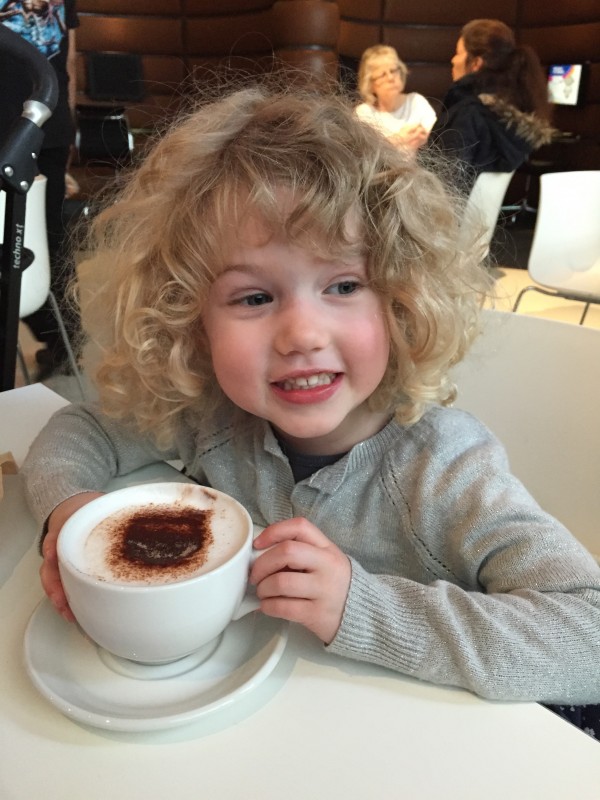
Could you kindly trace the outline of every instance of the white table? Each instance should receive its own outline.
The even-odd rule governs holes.
[[[17,479],[11,479],[8,506],[0,505],[0,560],[3,566],[0,594],[0,799],[7,800],[160,800],[173,797],[179,800],[257,798],[268,800],[342,799],[432,798],[543,800],[600,799],[600,745],[538,705],[487,703],[466,692],[427,685],[380,668],[328,655],[310,635],[293,626],[286,653],[269,678],[244,698],[204,720],[168,731],[136,734],[88,728],[69,720],[36,692],[21,665],[24,628],[42,594],[37,575],[39,560],[33,541],[38,529],[24,506]],[[0,449],[12,449],[18,461],[42,422],[62,401],[47,390],[26,388],[0,394]]]

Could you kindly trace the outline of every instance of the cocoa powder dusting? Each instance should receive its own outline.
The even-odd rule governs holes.
[[[119,580],[140,581],[160,577],[161,581],[182,579],[199,569],[205,562],[208,550],[213,540],[210,521],[213,512],[188,506],[167,506],[155,505],[111,517],[109,532],[110,542],[107,552],[107,563],[112,573]]]

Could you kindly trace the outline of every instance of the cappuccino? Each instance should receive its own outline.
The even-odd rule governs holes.
[[[235,514],[223,515],[210,508],[201,508],[183,503],[149,503],[139,507],[124,508],[106,517],[89,532],[73,561],[78,569],[99,580],[128,585],[153,585],[177,582],[211,571],[225,563],[243,546],[246,535]]]
[[[103,649],[120,658],[145,664],[164,664],[201,652],[221,634],[230,622],[259,607],[256,597],[247,593],[248,574],[252,560],[253,525],[247,510],[233,498],[217,490],[192,483],[167,482],[125,487],[103,495],[82,506],[63,525],[57,540],[58,565],[63,586],[73,615],[87,636]]]

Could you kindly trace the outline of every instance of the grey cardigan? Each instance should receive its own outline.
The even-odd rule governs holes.
[[[90,406],[71,406],[58,412],[35,441],[23,467],[30,506],[41,522],[61,500],[85,490],[102,490],[109,479],[160,459],[182,459],[190,476],[234,496],[248,509],[255,523],[262,526],[290,517],[304,516],[315,524],[351,558],[352,578],[341,625],[327,651],[379,664],[423,680],[466,688],[485,698],[579,704],[600,702],[600,566],[560,523],[544,512],[509,471],[505,451],[486,427],[464,411],[432,407],[418,423],[406,427],[392,421],[376,435],[356,445],[346,456],[295,485],[290,466],[268,424],[249,415],[241,425],[232,423],[230,412],[202,422],[190,416],[182,421],[174,446],[165,452]]]

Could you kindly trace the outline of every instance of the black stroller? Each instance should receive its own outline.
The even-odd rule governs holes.
[[[20,69],[25,70],[30,77],[34,88],[31,97],[24,103],[22,115],[13,125],[5,142],[0,142],[0,189],[6,193],[6,208],[4,226],[4,242],[0,254],[0,392],[13,388],[17,356],[19,313],[22,271],[33,261],[33,254],[24,248],[24,239],[26,196],[37,173],[36,161],[40,151],[44,135],[41,127],[51,115],[57,103],[58,91],[56,75],[46,58],[20,36],[0,24],[0,48],[14,58]]]

